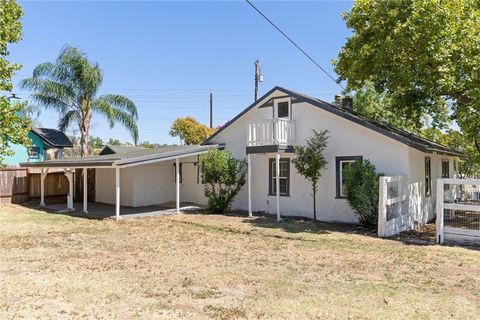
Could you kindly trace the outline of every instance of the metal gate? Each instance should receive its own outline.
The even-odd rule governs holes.
[[[437,179],[437,186],[436,223],[436,242],[441,244],[447,241],[471,244],[480,245],[480,200],[477,192],[469,192],[469,190],[479,190],[475,188],[480,185],[480,179]]]

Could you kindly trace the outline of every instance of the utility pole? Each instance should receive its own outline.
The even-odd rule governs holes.
[[[210,128],[213,128],[213,95],[211,90],[210,93],[209,99],[210,107]]]
[[[255,86],[254,97],[254,101],[257,101],[258,97],[258,88],[259,82],[263,82],[263,75],[260,68],[260,63],[258,59],[257,59],[255,63]]]

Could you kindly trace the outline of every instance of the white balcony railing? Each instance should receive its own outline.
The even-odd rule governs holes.
[[[248,146],[273,145],[290,145],[294,144],[295,140],[295,124],[293,121],[285,119],[269,119],[254,123],[248,124]]]

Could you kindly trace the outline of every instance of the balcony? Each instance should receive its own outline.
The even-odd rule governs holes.
[[[256,146],[279,145],[293,145],[295,142],[295,122],[287,119],[268,119],[258,122],[248,124],[248,146]]]

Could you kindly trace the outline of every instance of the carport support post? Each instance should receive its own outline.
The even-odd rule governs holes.
[[[180,211],[180,170],[179,172],[180,168],[179,158],[176,158],[175,172],[176,178],[176,213],[178,214]]]
[[[252,211],[252,198],[251,194],[252,190],[251,179],[251,169],[252,171],[251,164],[251,154],[248,154],[247,157],[248,161],[247,165],[248,165],[247,171],[248,181],[248,213],[249,217],[251,217],[253,216]]]
[[[74,210],[73,203],[73,174],[75,171],[74,167],[70,169],[67,169],[66,173],[65,171],[65,176],[67,177],[69,184],[69,191],[67,199],[67,210],[72,211]]]
[[[40,207],[44,207],[45,205],[44,196],[45,198],[45,191],[44,184],[46,177],[48,173],[48,168],[46,169],[41,168],[41,174],[40,179],[41,177],[40,186]]]
[[[85,168],[83,170],[83,211],[84,213],[88,213],[87,209],[88,199],[88,170],[89,169]]]
[[[441,179],[437,179],[436,210],[436,243],[439,244],[443,244],[444,242],[444,181]]]
[[[120,219],[120,169],[121,168],[117,167],[115,169],[115,217],[117,220]]]
[[[277,152],[276,155],[276,159],[275,163],[276,167],[276,202],[277,218],[277,222],[280,222],[281,220],[280,209],[280,153]]]

